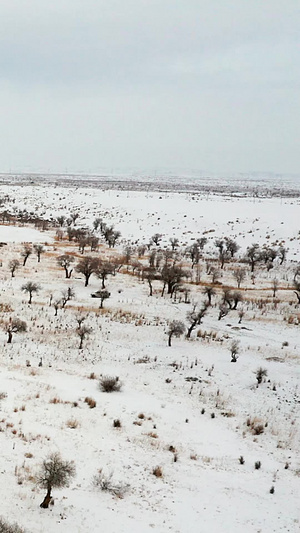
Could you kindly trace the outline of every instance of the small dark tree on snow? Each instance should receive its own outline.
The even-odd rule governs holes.
[[[61,307],[64,308],[69,301],[75,297],[75,292],[73,288],[74,287],[68,287],[68,289],[62,291],[61,303]]]
[[[26,263],[28,258],[32,253],[32,246],[29,244],[25,244],[23,248],[23,252],[22,250],[21,255],[23,258],[23,265],[24,267]]]
[[[31,281],[29,281],[21,287],[21,290],[24,292],[29,294],[29,299],[28,303],[31,304],[32,302],[32,297],[33,293],[38,293],[40,289],[40,286],[37,284]]]
[[[66,278],[69,279],[71,278],[72,270],[74,270],[70,268],[72,264],[74,261],[74,257],[68,254],[64,254],[58,257],[57,256],[57,261],[58,265],[62,267],[65,270]]]
[[[276,294],[278,289],[279,283],[277,279],[275,277],[272,282],[272,286],[273,296],[274,299],[276,296]]]
[[[219,305],[219,311],[218,320],[220,320],[225,317],[228,313],[229,311],[229,307],[225,304],[223,303]]]
[[[105,290],[99,290],[97,294],[100,299],[100,309],[104,308],[103,307],[103,304],[104,300],[108,299],[110,297],[111,293],[109,291]]]
[[[151,238],[152,242],[157,246],[159,245],[159,243],[162,239],[162,235],[158,233],[155,233]]]
[[[216,293],[213,287],[209,286],[207,286],[203,289],[203,293],[207,296],[208,300],[208,306],[211,306],[212,300],[212,298]]]
[[[28,329],[27,328],[26,322],[21,320],[17,318],[14,318],[10,320],[5,324],[5,330],[8,334],[8,338],[7,343],[11,343],[12,341],[12,337],[14,333],[24,332]]]
[[[74,477],[76,472],[74,463],[71,461],[63,461],[60,454],[56,452],[50,455],[48,459],[44,460],[37,477],[37,484],[39,486],[47,491],[46,495],[43,501],[40,505],[41,508],[48,508],[52,497],[51,494],[53,488],[62,488],[68,486],[70,480]]]
[[[169,239],[170,241],[172,250],[174,251],[177,246],[178,248],[179,242],[178,238],[171,238]]]
[[[14,277],[16,271],[20,266],[20,262],[16,259],[12,259],[9,263],[9,269],[11,273],[11,276]]]
[[[88,286],[89,280],[91,275],[96,272],[98,268],[99,260],[91,256],[86,256],[86,257],[80,260],[76,266],[76,271],[84,275],[85,281],[85,286]]]
[[[267,370],[261,367],[259,367],[256,372],[256,376],[257,382],[258,385],[262,383],[263,379],[263,378],[267,376]]]
[[[34,249],[38,259],[38,262],[40,262],[41,256],[41,254],[45,252],[45,251],[44,247],[40,244],[36,244],[35,246],[34,244]]]
[[[183,322],[175,320],[173,320],[170,324],[167,332],[168,336],[168,346],[172,347],[171,346],[171,341],[173,336],[178,337],[180,337],[185,331],[185,326]]]
[[[81,350],[83,347],[83,342],[86,337],[91,334],[92,330],[93,329],[89,327],[86,325],[82,324],[77,328],[76,332],[80,339],[79,349]]]
[[[106,261],[99,261],[96,273],[97,277],[102,280],[102,289],[105,289],[105,282],[107,279],[108,275],[114,274],[113,273],[113,266],[110,262]]]
[[[192,310],[187,313],[187,319],[190,324],[188,328],[187,335],[185,337],[190,338],[192,332],[196,326],[201,324],[201,322],[207,311],[207,307],[205,304],[199,309],[198,310],[196,305],[194,305]]]
[[[143,269],[143,279],[146,279],[148,283],[149,287],[149,296],[152,296],[153,294],[153,287],[152,283],[155,279],[159,279],[159,276],[155,268],[153,267],[147,267]]]
[[[237,362],[238,356],[240,349],[240,345],[238,340],[233,340],[230,347],[231,358],[231,362]]]
[[[57,217],[57,221],[60,227],[62,227],[64,224],[66,217],[64,215],[60,215],[62,216]]]
[[[246,270],[243,268],[237,268],[233,271],[233,275],[237,283],[238,288],[240,288],[241,284],[244,280],[246,277]]]
[[[248,247],[246,251],[246,255],[245,256],[251,267],[251,271],[252,273],[254,272],[255,264],[260,261],[261,257],[261,252],[258,244],[256,243]]]

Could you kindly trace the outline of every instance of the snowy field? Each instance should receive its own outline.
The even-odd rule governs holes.
[[[0,224],[1,258],[0,338],[1,350],[0,420],[1,468],[1,516],[10,523],[16,522],[27,532],[192,533],[297,533],[300,529],[300,392],[299,388],[300,336],[300,311],[295,288],[295,272],[300,261],[299,197],[245,197],[203,192],[140,191],[54,185],[5,183],[0,186],[0,198],[6,198],[1,208],[11,216]],[[162,294],[161,265],[152,280],[153,293],[150,297],[148,281],[141,272],[149,266],[151,251],[163,257],[171,239],[178,238],[178,247],[172,257],[190,276],[183,279],[177,295]],[[60,215],[67,217],[78,212],[75,228],[93,228],[93,220],[100,218],[122,234],[115,247],[110,249],[98,230],[100,247],[91,253],[88,245],[82,255],[75,240],[68,241],[66,225],[53,225]],[[74,461],[76,472],[68,487],[53,488],[54,504],[45,509],[39,508],[46,492],[36,484],[41,462],[54,452],[59,452],[64,460]],[[110,295],[99,310],[99,300],[90,296],[101,288],[101,280],[92,274],[87,287],[75,265],[88,255],[119,264],[114,275],[108,275],[105,283]],[[281,265],[278,257],[270,264],[260,260],[253,276],[248,263],[243,262],[247,248],[255,243],[270,248],[286,248],[287,256]],[[218,320],[224,290],[237,291],[234,269],[245,269],[238,305]],[[213,288],[211,304],[187,340],[188,312],[207,303],[206,287]],[[231,238],[240,246],[233,259],[227,257],[221,269],[215,240]],[[193,265],[186,249],[203,236],[208,239],[197,265]],[[119,377],[121,391],[106,393],[98,386],[102,376]],[[65,253],[74,257],[72,276],[68,280],[57,259]],[[167,344],[171,321],[182,321],[187,329],[180,337],[172,336],[172,347]],[[33,217],[49,220],[46,230],[37,229],[33,221],[20,221],[18,215],[25,210]],[[13,332],[12,343],[8,343],[8,331],[13,318],[26,322],[26,331]],[[41,244],[43,249],[39,263],[34,246],[23,267],[24,243]],[[81,316],[89,329],[79,350],[78,323]],[[28,291],[21,289],[29,280],[40,286],[28,304]],[[238,341],[237,362],[231,362],[233,341]],[[159,244],[146,247],[155,233],[162,235]],[[61,302],[69,287],[75,295],[63,306]],[[131,246],[131,260],[124,261],[125,247]],[[20,262],[12,277],[11,262],[16,259]],[[136,247],[144,244],[146,249],[140,257]],[[208,265],[220,273],[215,281]],[[261,382],[256,378],[259,367],[264,371]]]

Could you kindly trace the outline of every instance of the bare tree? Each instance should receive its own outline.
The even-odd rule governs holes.
[[[12,340],[12,337],[14,333],[24,332],[27,330],[27,326],[26,322],[21,320],[17,318],[13,318],[6,322],[5,325],[5,330],[8,335],[8,338],[7,343],[11,344]]]
[[[171,347],[171,341],[173,336],[178,337],[180,337],[185,331],[185,326],[183,322],[175,320],[173,320],[169,325],[168,332],[167,330],[168,338],[168,346]]]
[[[57,257],[57,261],[58,265],[64,269],[65,271],[66,278],[70,280],[71,276],[73,269],[70,268],[70,267],[74,261],[75,260],[74,257],[68,254],[64,254],[62,255]]]
[[[298,304],[300,304],[300,281],[296,281],[298,280],[294,281],[294,292],[296,295],[298,300]]]
[[[25,245],[24,243],[23,251],[22,249],[21,255],[23,258],[23,266],[25,266],[28,258],[32,253],[32,246],[30,244],[26,243]]]
[[[143,278],[147,280],[149,287],[149,296],[152,296],[153,294],[153,287],[152,282],[157,279],[159,279],[159,276],[155,268],[147,267],[143,269]]]
[[[66,218],[64,215],[60,215],[62,216],[57,217],[57,221],[60,227],[62,227],[64,225]]]
[[[22,291],[29,294],[29,299],[28,303],[31,304],[32,302],[32,297],[33,293],[38,293],[40,289],[40,285],[31,281],[26,282],[21,288]]]
[[[103,307],[103,304],[104,300],[108,299],[111,295],[112,294],[108,291],[104,289],[97,292],[98,299],[99,297],[100,299],[100,309],[104,308]]]
[[[286,260],[287,250],[285,247],[281,246],[280,246],[278,250],[278,256],[280,261],[280,265],[282,265],[285,260]]]
[[[219,305],[219,311],[218,320],[220,320],[225,317],[228,313],[229,311],[229,307],[225,304],[223,303]]]
[[[231,358],[231,362],[237,362],[238,356],[240,349],[240,344],[238,340],[233,340],[230,347]]]
[[[16,259],[12,259],[9,263],[9,268],[11,273],[11,277],[14,277],[16,271],[20,266],[20,262]]]
[[[243,301],[243,297],[241,292],[239,291],[234,291],[232,294],[232,300],[233,302],[232,309],[235,310],[237,309],[238,303]]]
[[[1,517],[0,518],[0,533],[26,533],[26,530],[21,527],[16,523],[10,523],[5,520]]]
[[[75,292],[73,288],[74,287],[68,287],[67,289],[62,291],[62,296],[60,301],[61,303],[61,307],[64,308],[69,301],[75,297]]]
[[[151,237],[151,241],[157,246],[158,246],[162,239],[162,235],[158,233],[156,233]]]
[[[233,276],[235,279],[237,283],[238,288],[240,288],[241,284],[244,280],[246,277],[246,270],[243,268],[236,268],[233,272]]]
[[[82,324],[77,328],[76,332],[80,339],[79,349],[81,350],[83,347],[83,342],[87,336],[91,334],[92,330],[93,329],[83,324]]]
[[[172,298],[175,287],[181,283],[183,277],[186,277],[186,273],[181,267],[177,266],[172,266],[164,265],[161,272],[161,278],[163,282],[163,287],[161,296],[163,296],[166,285],[167,287],[167,292]]]
[[[256,372],[257,385],[261,384],[263,380],[263,378],[267,376],[267,370],[262,368],[263,367],[259,367]]]
[[[224,267],[225,260],[229,258],[230,256],[230,254],[226,246],[226,242],[222,239],[218,239],[215,241],[215,245],[218,250],[219,254],[219,258],[221,269],[225,268]]]
[[[93,273],[97,272],[99,261],[95,258],[91,256],[86,256],[86,257],[82,259],[77,263],[76,267],[76,271],[84,275],[85,281],[85,286],[88,286],[90,277]]]
[[[40,505],[41,508],[48,508],[52,497],[51,493],[53,488],[62,488],[68,485],[70,481],[75,475],[76,470],[73,461],[63,461],[59,453],[57,452],[51,454],[48,459],[44,460],[37,476],[37,483],[39,486],[47,491],[46,495],[43,501]]]
[[[175,238],[170,238],[169,240],[171,244],[171,247],[174,252],[175,248],[177,248],[179,244],[179,239],[174,237]]]
[[[206,304],[202,304],[204,305],[199,309],[197,309],[197,305],[194,305],[192,310],[187,313],[187,319],[190,324],[188,328],[187,334],[186,337],[190,338],[192,332],[196,326],[201,324],[201,322],[207,311],[207,307]]]
[[[110,262],[106,261],[99,260],[96,272],[95,272],[97,277],[102,280],[102,289],[105,289],[105,282],[107,278],[107,276],[113,274],[113,266]]]
[[[211,306],[212,301],[212,297],[216,294],[216,292],[213,287],[209,286],[205,286],[207,287],[204,287],[203,292],[207,297],[208,298],[208,302],[207,305],[210,306]]]
[[[261,257],[261,252],[257,243],[255,243],[248,247],[246,251],[246,255],[245,256],[251,267],[251,271],[252,273],[254,272],[255,264],[260,261]]]
[[[39,244],[35,244],[34,247],[34,249],[38,259],[38,262],[40,262],[41,256],[41,254],[45,252],[45,250],[43,246],[44,245]]]
[[[279,283],[278,281],[275,277],[272,281],[272,285],[273,297],[274,298],[276,297],[277,289],[278,291]]]

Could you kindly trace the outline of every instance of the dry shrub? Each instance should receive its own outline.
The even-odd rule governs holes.
[[[24,454],[26,458],[33,458],[33,454],[29,452],[27,452]]]
[[[155,477],[160,478],[164,477],[163,476],[163,471],[161,466],[157,466],[153,468],[152,473]]]
[[[118,392],[120,391],[122,387],[122,383],[120,381],[118,376],[116,377],[108,376],[104,376],[100,379],[99,386],[101,391],[104,392]]]
[[[52,397],[54,398],[50,399],[49,403],[54,404],[56,404],[63,403],[61,399],[58,397]]]
[[[116,428],[121,428],[122,425],[120,420],[119,419],[115,419],[113,422],[113,427]]]
[[[96,401],[94,399],[90,397],[86,397],[84,401],[84,402],[88,404],[91,409],[96,407]]]
[[[0,312],[3,313],[12,313],[13,311],[13,309],[10,304],[4,303],[0,303]]]
[[[75,428],[79,427],[79,421],[76,419],[69,419],[68,421],[67,419],[66,426],[71,429],[77,429]]]
[[[7,521],[2,518],[0,518],[0,532],[3,533],[26,533],[25,529],[22,528],[15,523],[13,524],[8,523]]]
[[[93,478],[92,483],[95,488],[105,492],[108,492],[118,497],[119,498],[123,498],[125,494],[129,488],[129,484],[117,483],[112,480],[112,473],[108,474],[104,473],[102,468],[100,468],[97,473]]]
[[[91,374],[90,372],[89,379],[96,379],[96,375],[93,371]]]
[[[0,392],[0,400],[4,400],[3,399],[7,398],[7,393],[5,392]]]
[[[149,436],[149,437],[157,439],[158,437],[157,433],[153,432],[150,432],[146,434]]]
[[[246,423],[252,433],[252,434],[257,435],[264,433],[264,430],[265,426],[260,419],[259,419],[255,417],[255,418],[252,419],[250,418],[247,419]]]

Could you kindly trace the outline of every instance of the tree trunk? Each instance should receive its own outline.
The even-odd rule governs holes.
[[[28,303],[31,304],[32,302],[32,294],[30,291],[29,295],[29,299]]]
[[[41,508],[48,508],[51,500],[51,488],[52,487],[48,488],[47,493],[43,501],[40,505]]]
[[[81,337],[80,338],[80,342],[79,349],[81,350],[83,347],[83,338],[84,340],[83,336]]]
[[[152,296],[153,295],[152,284],[150,279],[148,279],[149,288],[150,292],[149,291],[149,296]]]
[[[168,338],[168,346],[171,347],[171,342],[172,334],[170,334]]]
[[[10,331],[6,332],[8,333],[8,338],[7,343],[11,343],[12,341],[12,332]]]

